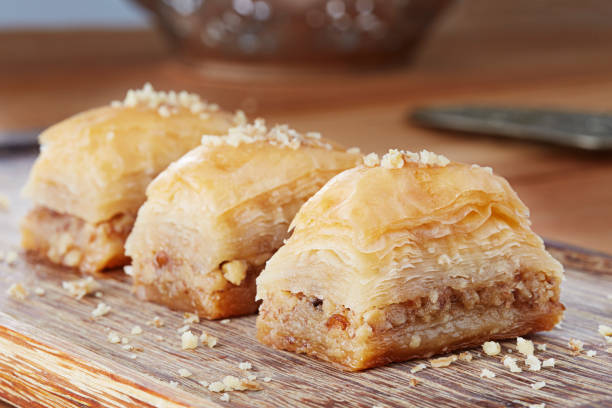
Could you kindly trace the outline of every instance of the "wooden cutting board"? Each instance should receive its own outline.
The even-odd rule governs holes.
[[[612,406],[612,354],[597,330],[599,324],[612,325],[612,257],[578,251],[558,245],[549,248],[567,266],[566,279],[563,283],[562,300],[567,309],[563,324],[553,331],[530,336],[534,343],[547,343],[547,350],[535,352],[540,359],[555,358],[556,366],[535,372],[510,373],[500,362],[510,348],[516,358],[515,341],[502,342],[502,354],[497,357],[485,356],[480,349],[470,350],[474,358],[471,362],[459,361],[446,368],[431,368],[426,360],[418,360],[356,373],[347,373],[314,359],[264,347],[255,340],[255,316],[232,319],[228,322],[206,321],[191,325],[194,334],[205,331],[219,338],[217,347],[183,351],[177,329],[184,325],[182,313],[170,311],[160,306],[139,301],[131,295],[129,278],[118,271],[96,277],[102,286],[100,298],[92,296],[77,300],[62,289],[62,282],[79,278],[73,272],[30,262],[22,256],[12,265],[0,264],[0,398],[17,405],[31,407],[212,407],[225,406],[248,407],[338,407],[455,406],[518,407],[545,402],[547,407]],[[239,362],[250,362],[262,390],[230,393],[230,402],[223,402],[220,395],[209,391],[197,381],[216,382],[228,374],[243,378],[247,373],[239,369]],[[596,350],[597,356],[571,355],[567,342],[572,338],[584,341],[586,350]],[[6,294],[12,283],[21,283],[29,292],[25,300],[16,300]],[[126,338],[138,351],[123,349],[121,344],[111,344],[107,339],[110,330]],[[94,319],[90,314],[100,301],[112,307],[107,315]],[[10,251],[9,240],[4,230],[0,232],[0,251]],[[161,328],[146,325],[157,315],[166,323]],[[479,376],[484,367],[494,372],[496,378],[484,379]],[[530,388],[535,381],[546,381],[546,386],[538,391]],[[409,371],[419,363],[428,364],[427,368],[414,374]],[[183,379],[178,373],[181,368],[188,369],[193,375]],[[130,334],[134,325],[142,326],[143,334]],[[43,297],[35,294],[36,287],[45,290]]]

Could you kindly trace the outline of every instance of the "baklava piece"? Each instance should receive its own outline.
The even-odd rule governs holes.
[[[78,114],[51,127],[40,135],[41,152],[30,174],[23,193],[34,201],[35,206],[22,222],[22,246],[29,252],[54,263],[76,268],[88,273],[125,264],[129,259],[124,254],[124,244],[136,217],[137,210],[144,201],[146,187],[155,176],[172,162],[200,143],[201,135],[205,133],[223,134],[238,121],[245,121],[242,114],[233,115],[219,110],[216,105],[208,104],[198,96],[184,92],[157,92],[148,84],[142,89],[128,91],[125,100]]]
[[[300,134],[284,125],[268,129],[263,120],[259,119],[253,123],[231,129],[226,137],[204,136],[201,145],[171,165],[154,180],[147,190],[147,201],[139,211],[135,226],[126,244],[126,252],[133,259],[132,270],[134,290],[138,297],[166,305],[173,309],[195,311],[202,317],[213,319],[253,313],[257,310],[255,280],[266,261],[282,244],[291,221],[301,205],[333,176],[362,162],[361,154],[347,152],[320,138],[318,133]]]
[[[563,306],[559,300],[563,267],[547,253],[541,239],[530,230],[529,212],[505,179],[492,174],[491,169],[457,163],[429,152],[414,153],[392,150],[380,160],[376,155],[365,156],[365,165],[343,172],[332,179],[300,209],[291,225],[292,235],[270,260],[257,280],[257,298],[263,300],[257,321],[257,336],[262,343],[281,349],[308,354],[334,363],[347,370],[360,370],[393,362],[432,355],[481,344],[486,341],[514,337],[541,330],[550,330],[562,318]]]

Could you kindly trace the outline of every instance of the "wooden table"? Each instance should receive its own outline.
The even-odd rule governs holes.
[[[612,2],[591,0],[582,2],[578,12],[573,1],[558,1],[553,8],[549,3],[526,0],[504,3],[476,0],[460,2],[442,19],[412,65],[371,71],[331,72],[270,72],[208,65],[204,67],[186,66],[172,58],[159,35],[153,32],[103,32],[94,30],[75,33],[0,32],[0,129],[23,129],[44,127],[78,111],[122,97],[127,87],[139,87],[147,80],[162,89],[186,89],[197,92],[229,109],[242,108],[251,116],[260,115],[272,122],[286,122],[299,129],[319,131],[345,144],[361,146],[362,150],[382,152],[391,147],[414,150],[429,149],[458,160],[492,166],[496,172],[507,177],[531,211],[535,230],[547,239],[612,254],[612,157],[609,153],[589,154],[550,146],[426,130],[413,126],[406,117],[415,106],[469,102],[611,110],[612,80]],[[0,155],[0,192],[10,195],[12,218],[16,222],[29,205],[15,194],[35,156],[34,151]]]

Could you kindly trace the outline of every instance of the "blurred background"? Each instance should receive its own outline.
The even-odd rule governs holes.
[[[300,130],[317,130],[349,146],[360,146],[364,152],[383,152],[392,147],[414,150],[426,149],[442,153],[455,160],[480,163],[507,177],[532,211],[535,230],[552,242],[562,242],[612,254],[612,163],[609,151],[594,152],[527,141],[422,128],[408,118],[417,107],[477,104],[487,106],[540,107],[597,112],[612,112],[612,2],[601,0],[301,0],[53,0],[5,0],[0,3],[0,131],[29,135],[79,111],[122,98],[126,90],[151,82],[157,89],[188,89],[228,109],[243,109],[250,117],[262,116],[273,122],[286,122]],[[36,151],[24,149],[0,155],[0,188],[15,189],[22,184]]]

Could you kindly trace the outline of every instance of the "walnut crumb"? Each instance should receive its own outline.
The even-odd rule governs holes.
[[[7,290],[7,294],[14,299],[23,300],[27,297],[28,293],[27,289],[20,283],[13,283]]]
[[[483,378],[493,378],[496,376],[495,373],[486,368],[484,368],[480,374],[480,377]]]
[[[40,287],[36,287],[34,290],[34,293],[38,296],[44,296],[46,293],[45,289],[44,289]]]
[[[108,342],[113,343],[111,344],[116,344],[120,343],[121,339],[121,338],[118,333],[112,331],[108,333],[107,338]]]
[[[521,337],[517,337],[517,350],[521,353],[526,356],[533,355],[534,353],[534,345],[532,341],[531,340],[527,340]]]
[[[493,356],[497,355],[501,352],[501,348],[500,344],[494,341],[490,341],[483,343],[482,348],[486,355]]]
[[[416,378],[410,378],[409,382],[411,386],[417,386],[419,382]]]
[[[605,337],[612,336],[612,327],[605,325],[599,325],[598,328],[599,335],[600,334]]]
[[[200,341],[204,344],[205,344],[210,348],[212,348],[216,346],[218,340],[217,337],[210,335],[203,331],[200,337]]]
[[[430,359],[429,361],[432,367],[435,368],[439,368],[446,367],[450,365],[457,360],[457,356],[455,355],[449,355],[451,356],[437,358],[435,359]]]
[[[99,317],[103,316],[107,314],[111,311],[111,307],[107,305],[104,303],[100,302],[97,306],[91,313],[92,317],[96,318]]]
[[[208,382],[204,380],[201,380],[197,382],[199,383],[199,384],[204,387],[208,387],[209,386],[209,382]]]
[[[129,339],[126,337],[122,337],[121,339],[121,343],[124,344],[124,345],[129,343]]]
[[[473,355],[469,352],[461,352],[459,355],[459,359],[466,362],[471,362],[473,358]]]
[[[155,316],[153,319],[145,323],[148,324],[146,325],[153,326],[159,328],[165,325],[164,321],[160,318],[161,317]]]
[[[82,279],[71,281],[63,281],[62,284],[63,289],[67,291],[69,295],[74,297],[80,300],[85,296],[94,292],[100,289],[100,284],[97,282],[91,276]]]
[[[597,352],[594,350],[588,350],[587,349],[586,354],[588,357],[592,357],[596,356]]]
[[[223,393],[220,398],[221,401],[229,402],[230,400],[230,395],[227,393]]]
[[[265,377],[262,379],[264,380],[262,381],[267,383],[271,381],[271,377]]]
[[[143,333],[143,331],[141,327],[137,325],[132,327],[131,332],[132,335],[139,335]]]
[[[535,390],[538,390],[546,386],[546,382],[542,381],[540,381],[531,384],[531,388]]]
[[[537,344],[537,346],[536,346],[539,351],[546,351],[547,349],[547,344],[543,343],[541,344]]]
[[[222,324],[227,324],[231,322],[231,320],[229,319],[224,319],[219,322]]]
[[[541,367],[541,362],[535,355],[531,354],[525,359],[525,363],[530,371],[540,371]]]
[[[553,368],[555,365],[555,359],[553,358],[548,358],[542,362],[542,367],[545,368]]]
[[[198,337],[195,335],[190,331],[187,331],[182,334],[181,339],[181,346],[183,350],[188,350],[197,348],[198,344]]]
[[[187,331],[188,330],[190,330],[190,325],[187,325],[183,326],[177,329],[177,331],[180,335],[181,334]]]
[[[189,370],[184,368],[180,368],[178,371],[179,376],[182,377],[189,377],[193,374]]]
[[[124,350],[128,351],[132,351],[134,348],[134,346],[129,344],[124,344],[120,347]]]
[[[242,362],[237,366],[242,370],[251,370],[252,368],[252,364],[249,362]]]
[[[248,380],[251,381],[255,381],[257,377],[255,374],[248,374],[247,377]]]
[[[509,356],[506,356],[502,361],[503,365],[508,368],[511,372],[515,373],[519,373],[523,371],[522,370],[517,364],[517,359]]]
[[[246,273],[248,268],[246,261],[240,260],[235,260],[223,263],[221,267],[224,278],[228,281],[234,285],[239,286],[246,277]]]
[[[568,343],[568,345],[572,351],[572,354],[576,355],[580,353],[583,349],[584,344],[581,340],[573,339],[572,337]]]
[[[414,374],[415,373],[419,372],[428,367],[427,366],[427,365],[422,363],[413,367],[410,371],[410,372]]]
[[[183,315],[184,318],[183,323],[186,325],[197,323],[201,322],[199,316],[195,313],[193,313],[185,312]]]

